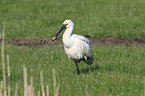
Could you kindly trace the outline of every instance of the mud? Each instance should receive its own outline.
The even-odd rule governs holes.
[[[130,46],[141,47],[139,46],[145,47],[145,37],[139,38],[132,38],[128,39],[126,38],[122,38],[112,37],[108,35],[106,35],[102,38],[97,38],[92,36],[86,35],[84,36],[86,37],[90,40],[91,44],[91,46],[97,46],[95,45],[103,46],[107,46],[111,45],[116,46]],[[53,41],[52,42],[50,38],[48,39],[49,38],[45,39],[47,38],[39,39],[34,38],[20,39],[5,39],[5,42],[15,45],[20,46],[38,47],[45,46],[63,46],[62,39],[61,37],[58,37],[57,40]],[[1,39],[0,41],[1,43]]]

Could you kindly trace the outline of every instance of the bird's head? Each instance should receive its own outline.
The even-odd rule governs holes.
[[[70,20],[68,19],[64,21],[63,24],[64,26],[65,24],[65,28],[73,27],[74,25],[74,23]]]
[[[63,24],[63,25],[59,31],[55,36],[51,38],[52,41],[56,39],[60,32],[64,29],[69,28],[74,26],[74,23],[70,20],[68,19],[64,21]]]

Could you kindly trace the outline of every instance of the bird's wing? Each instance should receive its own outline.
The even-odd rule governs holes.
[[[78,37],[79,39],[84,41],[85,42],[90,45],[90,41],[85,37],[80,35]]]
[[[72,37],[76,38],[76,37],[90,45],[90,41],[85,37],[80,35],[74,34],[73,33]]]

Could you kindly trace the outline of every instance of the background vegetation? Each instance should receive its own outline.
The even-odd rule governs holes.
[[[75,66],[73,62],[68,60],[66,55],[62,46],[46,46],[33,48],[24,46],[17,46],[10,44],[6,42],[5,47],[5,54],[9,54],[10,58],[10,67],[11,75],[10,79],[11,87],[11,95],[13,96],[15,93],[15,85],[18,81],[18,96],[20,96],[24,93],[24,89],[23,64],[27,67],[28,81],[30,81],[30,77],[33,76],[33,85],[36,92],[41,89],[40,71],[43,70],[43,75],[45,90],[46,92],[46,85],[49,85],[49,90],[51,96],[53,93],[53,80],[52,69],[55,68],[56,72],[56,78],[57,84],[60,83],[59,94],[61,96],[82,96],[86,94],[86,85],[87,85],[88,94],[91,96],[118,95],[139,96],[143,96],[144,92],[144,83],[143,79],[145,76],[145,47],[121,46],[91,46],[93,54],[95,60],[93,65],[89,66],[81,62],[79,65],[81,72],[80,76],[77,75]],[[84,35],[86,34],[100,38],[107,34],[111,36],[125,38],[144,37],[145,27],[145,0],[82,0],[70,0],[72,1],[64,0],[0,0],[0,29],[2,33],[2,22],[6,22],[5,38],[50,38],[61,28],[62,24],[65,19],[70,19],[75,22],[74,33]],[[4,79],[3,78],[2,73],[2,67],[0,67],[0,80]],[[6,79],[8,83],[8,77],[6,72]],[[5,60],[6,62],[6,55]]]

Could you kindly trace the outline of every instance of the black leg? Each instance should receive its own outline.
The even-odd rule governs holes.
[[[80,60],[75,61],[78,63],[80,63]]]
[[[77,64],[78,62],[74,60],[74,61],[76,65],[77,73],[79,76],[80,73],[79,68]]]

